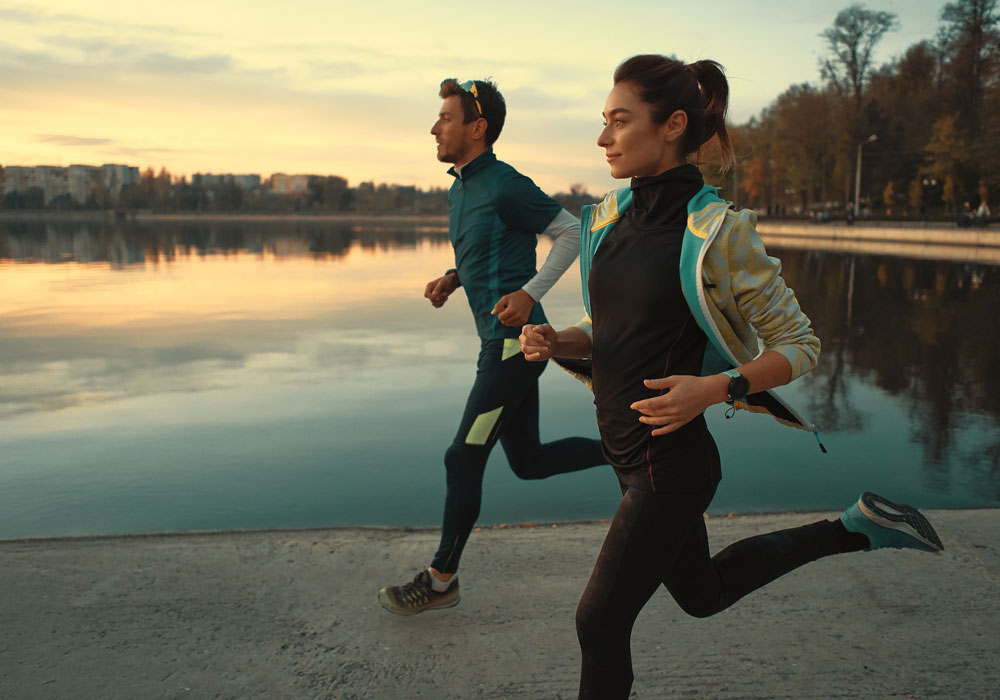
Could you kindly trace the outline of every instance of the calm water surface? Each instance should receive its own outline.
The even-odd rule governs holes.
[[[371,524],[439,525],[444,493],[443,452],[454,434],[473,375],[478,343],[463,293],[438,310],[421,297],[424,284],[452,265],[446,232],[413,225],[284,224],[266,223],[111,225],[0,223],[0,538],[67,534]],[[728,422],[718,407],[708,417],[723,456],[724,476],[712,512],[840,509],[865,488],[926,507],[1000,506],[1000,380],[995,369],[995,348],[1000,346],[1000,267],[772,248],[825,346],[818,370],[784,391],[820,425],[830,454],[821,455],[811,435],[779,426],[766,418],[741,413]],[[488,468],[481,523],[609,518],[618,501],[616,483],[608,467],[533,483],[516,480],[498,448]],[[597,436],[591,397],[583,386],[552,365],[542,377],[542,439],[576,434]],[[579,278],[574,268],[543,301],[554,325],[569,325],[580,318]]]

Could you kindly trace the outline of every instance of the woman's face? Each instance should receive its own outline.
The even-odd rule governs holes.
[[[597,141],[597,145],[605,149],[612,176],[617,178],[645,177],[659,174],[687,161],[678,155],[680,138],[686,125],[686,114],[681,111],[675,112],[663,125],[652,122],[650,106],[641,99],[634,85],[628,82],[619,82],[609,93],[603,114],[606,123]]]

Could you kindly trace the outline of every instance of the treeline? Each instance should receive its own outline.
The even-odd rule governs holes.
[[[414,186],[365,182],[351,188],[345,178],[338,176],[307,176],[305,186],[296,191],[278,193],[268,181],[256,188],[244,189],[232,177],[210,182],[196,175],[189,182],[186,177],[174,178],[163,168],[157,175],[149,168],[142,175],[139,184],[123,189],[118,202],[119,209],[188,212],[245,212],[287,214],[312,213],[390,213],[418,215],[447,213],[447,190],[436,188],[422,190]]]
[[[832,26],[820,35],[827,51],[820,61],[818,84],[793,85],[749,123],[731,129],[738,165],[724,176],[710,167],[708,176],[742,207],[752,207],[763,213],[807,214],[825,210],[839,215],[860,193],[859,210],[886,217],[953,217],[968,202],[974,210],[982,200],[988,202],[1000,179],[1000,21],[995,0],[959,0],[942,7],[938,35],[915,44],[890,62],[876,68],[872,56],[882,38],[899,27],[897,15],[853,5],[839,12]],[[857,188],[859,158],[861,185]]]
[[[7,193],[0,201],[0,209],[13,210],[87,211],[116,209],[126,211],[297,214],[344,213],[418,215],[444,215],[448,213],[448,190],[444,188],[421,189],[410,185],[363,183],[353,187],[341,176],[302,176],[305,185],[292,192],[277,192],[272,182],[266,181],[257,187],[247,188],[235,177],[204,176],[196,175],[191,178],[173,176],[165,167],[158,172],[148,168],[140,174],[140,183],[123,187],[117,196],[106,189],[92,192],[84,202],[76,202],[68,195],[56,197],[47,203],[44,190],[38,186]],[[579,184],[573,184],[569,192],[552,195],[573,214],[579,214],[582,205],[597,201]]]

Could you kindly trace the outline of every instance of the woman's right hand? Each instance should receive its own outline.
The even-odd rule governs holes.
[[[528,324],[523,326],[519,339],[521,346],[521,350],[527,361],[547,361],[553,357],[558,334],[547,322],[545,324]]]

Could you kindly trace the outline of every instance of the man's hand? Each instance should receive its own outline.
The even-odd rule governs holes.
[[[630,408],[641,413],[638,421],[653,426],[659,426],[652,431],[652,435],[661,435],[675,431],[702,413],[710,406],[725,400],[729,380],[726,375],[713,375],[705,377],[699,377],[687,375],[674,375],[664,378],[643,380],[647,388],[657,390],[667,390],[665,394],[633,403]]]
[[[424,294],[430,301],[435,308],[440,308],[447,300],[450,294],[454,292],[458,287],[458,276],[454,273],[450,273],[427,283]]]
[[[516,326],[525,324],[536,301],[523,289],[503,296],[496,304],[491,313],[498,316],[501,323],[507,326]]]
[[[524,325],[519,340],[521,344],[521,350],[527,361],[546,361],[552,358],[557,338],[557,333],[548,323],[536,325]]]

